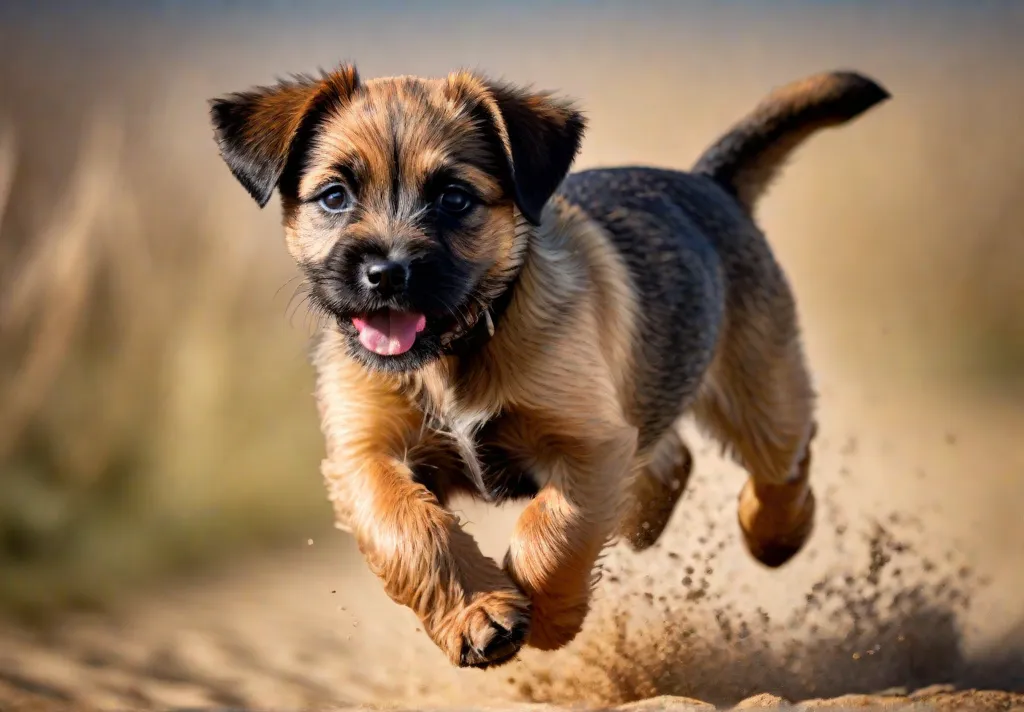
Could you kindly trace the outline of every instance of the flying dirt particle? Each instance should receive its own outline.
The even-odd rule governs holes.
[[[314,542],[314,540],[310,538],[310,539],[307,540],[307,545],[309,546],[313,546]]]

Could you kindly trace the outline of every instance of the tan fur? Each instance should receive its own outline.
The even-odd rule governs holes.
[[[810,534],[814,515],[814,500],[809,481],[810,442],[815,432],[814,409],[816,396],[806,368],[796,323],[795,308],[789,289],[782,283],[764,291],[764,310],[746,315],[744,321],[728,317],[720,349],[710,368],[693,409],[696,420],[720,442],[751,475],[739,502],[739,521],[748,548],[763,563],[774,566],[783,564],[802,546]]]
[[[318,374],[316,397],[327,448],[321,471],[340,527],[350,532],[391,599],[417,613],[427,633],[454,664],[481,667],[510,660],[523,643],[550,651],[572,642],[587,616],[598,557],[614,536],[622,535],[638,550],[654,543],[666,525],[691,473],[692,456],[674,429],[645,451],[638,448],[639,401],[635,398],[640,312],[637,287],[608,233],[580,209],[552,194],[575,154],[583,123],[570,104],[549,95],[497,85],[463,71],[438,80],[401,77],[361,82],[351,66],[333,73],[230,97],[214,106],[214,117],[226,162],[259,202],[275,185],[281,190],[288,249],[299,264],[315,275],[340,247],[367,245],[417,258],[438,248],[425,225],[423,195],[439,171],[473,187],[481,205],[449,237],[448,248],[476,290],[451,312],[455,326],[439,340],[445,347],[490,315],[493,302],[517,280],[499,329],[468,359],[448,352],[405,371],[367,368],[340,327],[322,329],[312,357]],[[743,305],[729,303],[721,336],[695,402],[684,405],[751,473],[737,510],[747,547],[763,563],[779,565],[803,545],[811,530],[815,505],[808,478],[815,398],[801,348],[793,298],[780,272],[768,271]],[[831,84],[819,79],[776,95],[760,110],[763,121],[744,124],[708,154],[697,168],[722,180],[748,209],[787,151],[826,117],[804,121],[806,104],[830,100]],[[502,565],[485,556],[445,504],[463,474],[476,496],[487,496],[477,434],[497,422],[492,444],[526,457],[539,489],[517,522]],[[335,214],[317,208],[317,195],[335,183],[358,195],[358,206]],[[315,136],[303,134],[316,121]]]

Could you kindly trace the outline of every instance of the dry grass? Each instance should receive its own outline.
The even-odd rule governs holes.
[[[46,121],[46,115],[22,104],[20,120],[0,125],[0,335],[0,481],[0,605],[39,615],[60,604],[105,602],[117,588],[186,565],[215,561],[247,544],[312,533],[327,517],[317,473],[319,438],[310,398],[311,376],[304,359],[302,319],[285,319],[286,299],[272,299],[272,285],[287,279],[281,269],[235,236],[246,227],[208,210],[183,175],[141,175],[131,150],[124,113],[88,107],[76,153],[63,154],[60,167],[32,186],[16,185],[45,146],[18,136],[28,121]],[[41,198],[51,201],[50,210],[28,215],[25,204]]]

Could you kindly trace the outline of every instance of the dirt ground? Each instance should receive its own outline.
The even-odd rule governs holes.
[[[320,533],[271,558],[246,561],[183,583],[139,594],[112,613],[77,614],[40,630],[6,624],[0,631],[0,709],[335,709],[367,705],[394,708],[517,708],[525,704],[607,708],[645,700],[646,709],[682,709],[697,705],[746,705],[778,706],[783,700],[808,706],[931,706],[937,709],[1024,709],[1024,670],[1024,627],[1020,610],[1019,519],[1003,516],[988,497],[1011,497],[1017,489],[983,493],[952,486],[956,473],[986,464],[985,453],[1011,452],[1017,427],[990,409],[985,420],[963,404],[955,414],[935,403],[899,408],[867,405],[873,391],[868,380],[859,399],[850,390],[823,399],[823,427],[816,461],[822,505],[818,534],[803,555],[779,572],[761,571],[745,556],[734,532],[734,495],[742,475],[692,432],[687,434],[697,446],[699,470],[662,543],[641,557],[615,547],[604,562],[605,575],[587,629],[568,649],[554,654],[528,653],[496,672],[451,669],[408,612],[389,602],[342,533]],[[472,507],[463,514],[486,550],[497,555],[516,510],[491,513]],[[902,427],[912,434],[901,449],[884,435]],[[846,410],[828,406],[848,397]]]
[[[233,572],[141,600],[116,617],[79,617],[46,632],[5,628],[0,656],[0,710],[53,711],[156,709],[337,709],[382,705],[397,709],[442,708],[548,709],[563,705],[607,708],[631,694],[606,680],[593,689],[599,697],[570,704],[573,686],[597,681],[598,662],[584,654],[576,663],[582,674],[578,681],[545,679],[540,655],[493,673],[459,673],[448,668],[409,619],[363,589],[368,582],[353,571],[343,577],[336,571],[337,547],[314,548],[270,562],[254,562]],[[918,690],[890,688],[879,695],[852,694],[822,698],[793,696],[799,708],[819,707],[959,710],[1024,710],[1024,694],[960,689],[953,685],[932,685]],[[911,657],[932,657],[910,665],[925,665],[920,681],[958,666],[941,632],[934,639],[907,644],[909,657],[895,663],[898,668]],[[638,703],[621,703],[616,709],[645,710],[715,708],[688,696],[657,695]],[[742,708],[788,706],[789,699],[762,693],[740,701]],[[742,687],[728,684],[717,692],[720,706],[729,706]],[[824,680],[829,693],[839,690],[834,681]],[[744,668],[741,647],[734,663]],[[856,665],[847,664],[843,675],[852,674]],[[878,669],[871,669],[864,678],[878,677]],[[611,662],[611,667],[621,667],[626,659]],[[550,686],[531,692],[531,685]],[[708,663],[695,666],[707,672]]]

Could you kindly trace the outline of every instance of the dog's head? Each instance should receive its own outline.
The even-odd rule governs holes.
[[[520,268],[529,224],[539,224],[543,208],[569,170],[580,145],[585,121],[569,102],[460,71],[439,80],[405,77],[361,81],[353,67],[345,66],[319,77],[303,76],[213,100],[210,107],[217,141],[227,166],[262,208],[277,188],[281,196],[289,250],[308,279],[316,306],[330,314],[350,341],[353,353],[369,367],[395,371],[414,370],[439,357],[447,345],[469,329]]]

